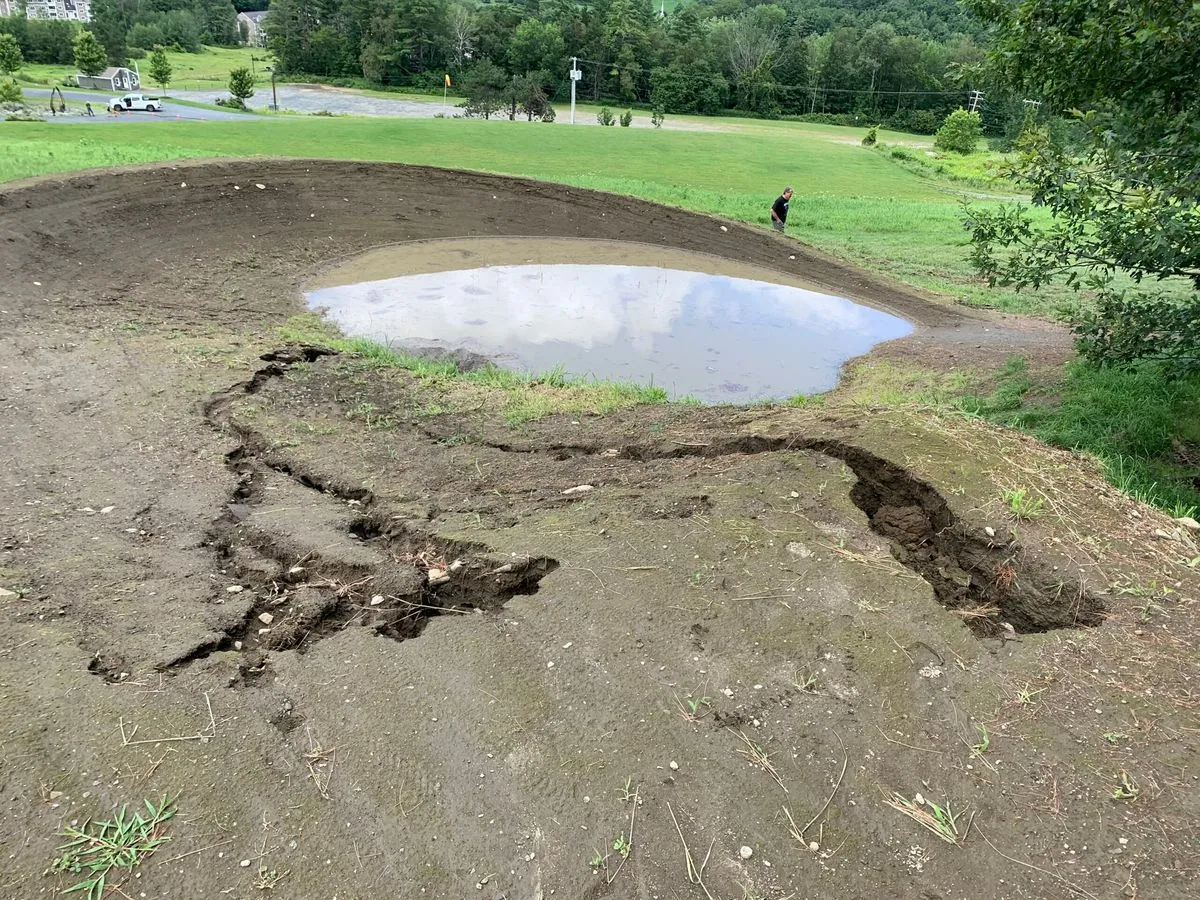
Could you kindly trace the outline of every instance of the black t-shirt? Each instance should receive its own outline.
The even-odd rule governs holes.
[[[781,195],[777,198],[772,207],[772,210],[780,222],[786,222],[790,202]]]

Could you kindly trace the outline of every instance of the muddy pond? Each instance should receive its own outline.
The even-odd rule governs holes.
[[[324,312],[344,333],[418,353],[469,353],[499,366],[536,374],[557,370],[571,377],[620,380],[661,386],[673,397],[692,397],[707,403],[742,403],[825,392],[836,386],[842,364],[879,343],[910,334],[912,324],[887,312],[816,291],[780,273],[713,257],[639,244],[565,240],[484,239],[421,242],[380,248],[344,262],[309,285],[305,297],[309,307]]]

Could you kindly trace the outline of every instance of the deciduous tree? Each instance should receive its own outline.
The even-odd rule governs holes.
[[[972,210],[970,218],[975,263],[990,282],[1036,288],[1056,278],[1090,289],[1097,300],[1076,312],[1075,325],[1082,353],[1100,363],[1127,363],[1146,358],[1169,360],[1177,370],[1200,368],[1200,77],[1200,6],[1188,0],[1018,0],[968,0],[968,5],[996,30],[989,65],[1007,84],[1079,119],[1086,136],[1082,149],[1064,148],[1043,131],[1028,132],[1019,143],[1020,158],[1014,173],[1052,217],[1050,225],[1040,225],[1026,206]],[[1173,278],[1172,291],[1147,286]],[[1121,287],[1123,274],[1132,278],[1133,287]]]

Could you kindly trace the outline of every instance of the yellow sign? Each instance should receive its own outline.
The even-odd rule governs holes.
[[[445,76],[445,85],[448,89],[451,85],[451,79],[448,73]]]

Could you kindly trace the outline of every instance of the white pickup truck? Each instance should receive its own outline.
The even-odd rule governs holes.
[[[158,112],[162,110],[162,101],[157,97],[148,96],[141,94],[128,94],[122,97],[112,99],[109,103],[108,108],[113,111],[139,111]]]

